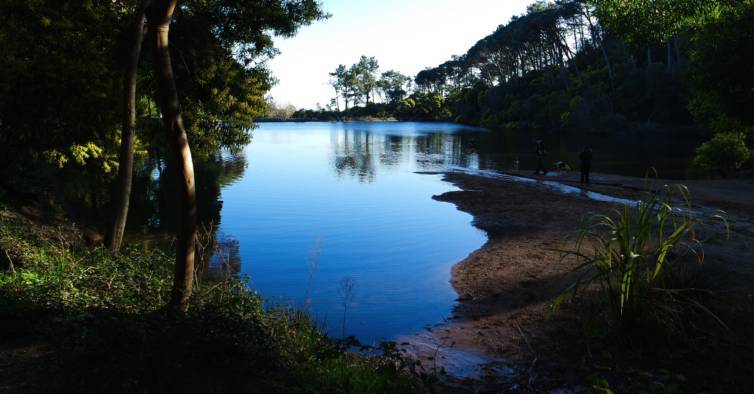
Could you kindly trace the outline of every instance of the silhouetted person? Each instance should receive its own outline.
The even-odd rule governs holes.
[[[535,143],[535,152],[537,159],[537,168],[534,175],[540,175],[538,174],[546,175],[547,172],[544,166],[544,156],[546,152],[544,148],[543,140],[537,140]]]
[[[590,175],[591,167],[593,156],[593,152],[590,147],[586,147],[579,156],[581,164],[580,168],[581,170],[581,184],[590,184]]]

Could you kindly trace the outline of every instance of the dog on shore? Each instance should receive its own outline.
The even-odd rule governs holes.
[[[571,171],[572,171],[571,167],[566,163],[562,161],[558,161],[558,162],[553,163],[553,167],[557,170],[556,171],[567,173]]]

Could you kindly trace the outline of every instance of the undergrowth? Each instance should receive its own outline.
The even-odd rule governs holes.
[[[417,390],[417,381],[410,379],[407,364],[393,357],[366,357],[345,351],[345,346],[334,342],[317,330],[305,314],[283,308],[266,309],[259,295],[249,291],[242,279],[200,283],[192,297],[191,308],[186,316],[170,316],[163,308],[169,299],[172,274],[172,259],[162,251],[131,247],[116,256],[104,249],[83,247],[76,228],[33,225],[16,219],[0,218],[0,328],[0,336],[5,340],[28,337],[54,348],[55,357],[48,360],[37,383],[39,391],[110,392],[355,392],[361,393],[408,392]]]

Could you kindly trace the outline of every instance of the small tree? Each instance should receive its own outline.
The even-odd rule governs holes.
[[[382,74],[380,79],[377,83],[378,87],[383,91],[391,104],[396,104],[403,100],[407,93],[405,87],[410,78],[394,70],[390,70]]]
[[[728,177],[741,168],[741,166],[750,158],[751,153],[746,144],[746,137],[744,133],[738,132],[723,132],[715,135],[710,141],[706,142],[697,149],[694,163],[708,171],[716,172],[723,177]]]

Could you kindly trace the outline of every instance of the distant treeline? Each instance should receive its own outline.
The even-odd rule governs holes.
[[[642,0],[628,2],[620,0],[538,1],[528,7],[527,11],[480,40],[465,53],[417,74],[413,81],[402,78],[377,78],[378,62],[373,58],[365,57],[349,68],[342,65],[332,73],[335,97],[329,105],[313,110],[298,110],[292,116],[296,118],[331,120],[366,117],[406,119],[440,119],[498,129],[568,129],[599,133],[682,125],[697,125],[696,131],[714,138],[699,150],[698,164],[723,175],[728,175],[739,168],[750,157],[748,148],[754,117],[749,109],[754,102],[754,75],[751,71],[752,53],[746,49],[754,39],[754,1]]]
[[[320,120],[382,119],[423,120],[450,119],[451,115],[445,107],[443,98],[429,91],[420,91],[415,88],[412,78],[394,70],[381,72],[378,60],[373,57],[363,56],[351,66],[339,65],[330,75],[330,82],[335,94],[329,103],[323,107],[319,103],[316,109],[299,109],[289,116],[293,119]],[[280,106],[271,105],[270,118],[275,118],[275,108]]]

